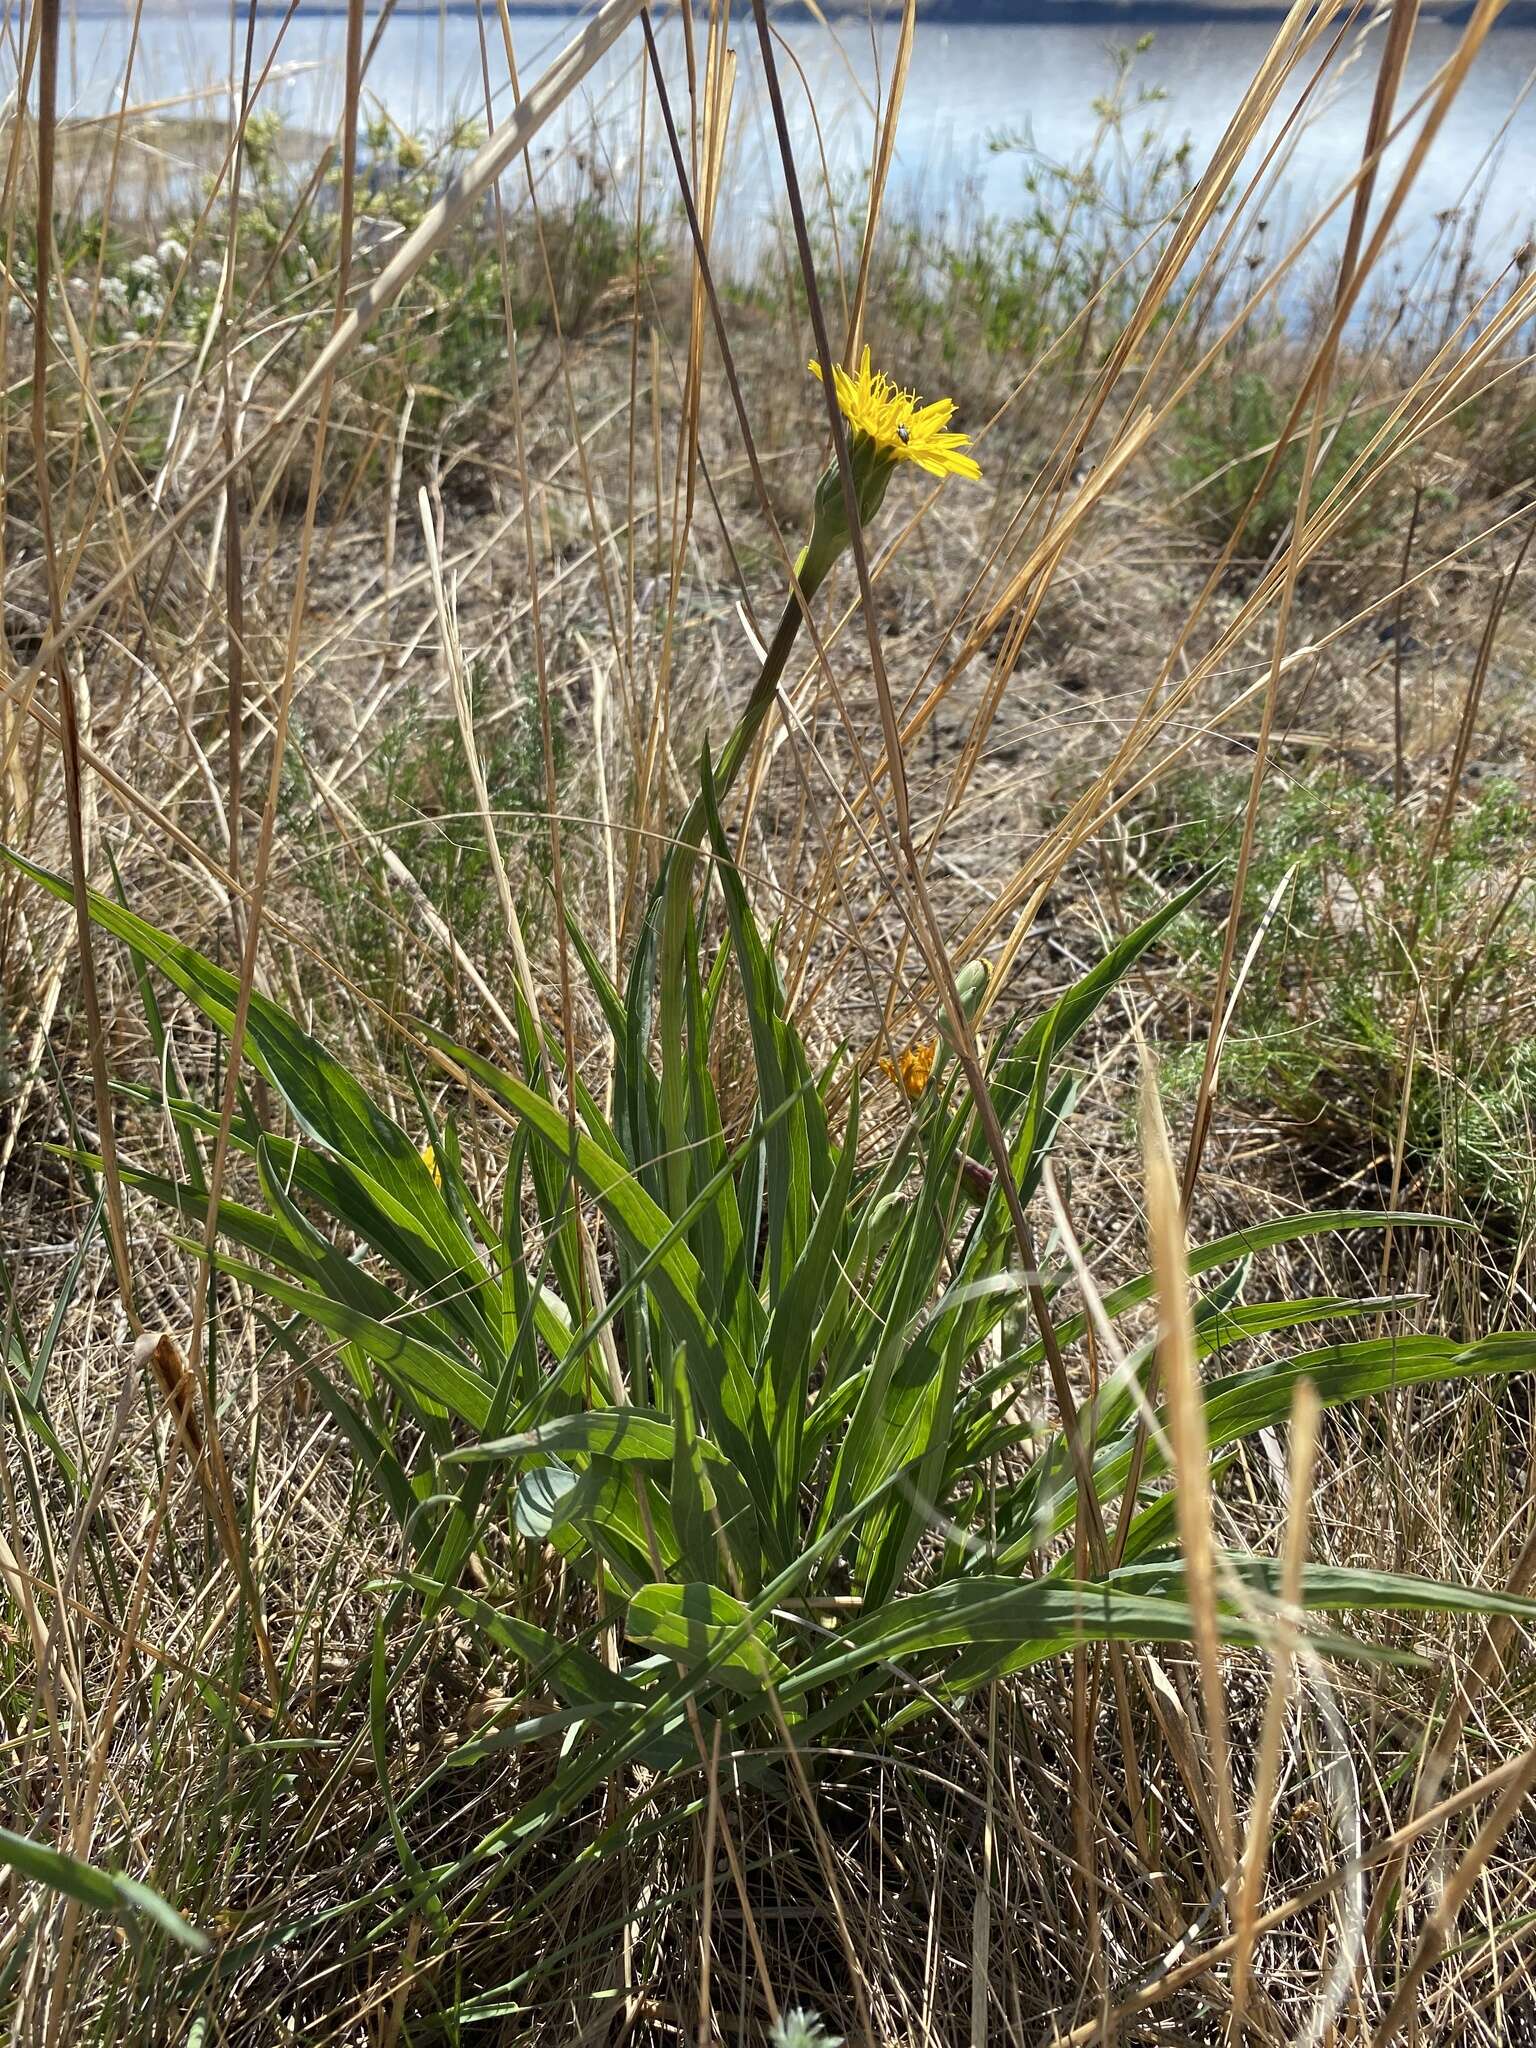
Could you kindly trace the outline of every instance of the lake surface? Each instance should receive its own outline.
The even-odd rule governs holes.
[[[1103,26],[919,24],[890,191],[901,210],[928,222],[1020,213],[1029,205],[1023,154],[994,148],[998,137],[1027,138],[1050,159],[1075,160],[1090,146],[1099,123],[1093,102],[1111,83],[1110,34]],[[1419,177],[1399,248],[1405,263],[1422,254],[1439,215],[1465,208],[1483,264],[1500,267],[1536,223],[1536,30],[1505,29],[1491,35]],[[834,189],[849,192],[870,164],[875,106],[889,76],[896,26],[841,17],[829,29],[804,17],[780,21],[781,67],[804,185],[821,185],[823,153]],[[1148,131],[1193,143],[1193,168],[1201,168],[1274,35],[1266,24],[1234,21],[1160,28],[1131,73],[1128,142]],[[473,11],[398,12],[387,25],[365,84],[372,97],[407,131],[441,133],[458,115],[484,116],[479,24]],[[1279,233],[1334,195],[1357,168],[1380,32],[1352,44],[1320,93],[1270,206]],[[201,108],[223,118],[232,54],[243,45],[245,10],[163,6],[145,14],[131,80],[133,103],[215,89]],[[543,137],[549,176],[568,146],[625,191],[635,178],[644,45],[634,26]],[[740,55],[723,220],[728,247],[751,248],[783,192],[750,22],[733,36]],[[337,121],[345,32],[343,11],[301,4],[275,56],[282,75],[262,97],[291,124],[326,131]],[[102,115],[117,106],[129,47],[129,11],[66,2],[62,82],[71,112]],[[527,85],[573,32],[573,16],[518,11],[511,16],[521,80]],[[1459,31],[1430,21],[1418,30],[1400,110],[1411,102],[1457,45]],[[658,30],[674,107],[686,104],[682,28],[674,17]],[[498,119],[511,103],[495,13],[487,13]],[[4,0],[0,73],[14,90],[14,0]],[[259,65],[281,25],[281,8],[264,5],[257,36]],[[655,96],[648,111],[648,161],[659,180]]]

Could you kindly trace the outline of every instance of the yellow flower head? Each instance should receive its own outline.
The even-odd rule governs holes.
[[[431,1178],[440,1191],[444,1187],[441,1169],[438,1163],[433,1145],[429,1142],[419,1148],[419,1155]]]
[[[938,1049],[938,1040],[915,1043],[900,1055],[896,1062],[883,1058],[880,1064],[888,1076],[900,1085],[908,1100],[914,1102],[920,1099],[929,1085]]]
[[[952,474],[978,481],[982,474],[976,461],[964,452],[971,444],[969,436],[948,429],[956,407],[949,398],[923,404],[913,392],[898,388],[886,374],[872,372],[870,350],[865,346],[857,375],[851,375],[840,365],[833,365],[834,386],[839,408],[852,430],[865,436],[891,461],[909,461],[939,479]],[[808,365],[811,373],[823,381],[822,365],[813,360]]]

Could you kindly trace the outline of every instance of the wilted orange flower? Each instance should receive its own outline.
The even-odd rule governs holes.
[[[896,1062],[883,1058],[880,1065],[890,1078],[901,1087],[909,1101],[916,1102],[929,1085],[938,1050],[938,1039],[933,1039],[916,1043],[900,1054]]]

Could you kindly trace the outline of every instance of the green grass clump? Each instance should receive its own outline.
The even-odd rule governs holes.
[[[1402,804],[1351,769],[1339,767],[1276,786],[1260,815],[1248,890],[1250,919],[1280,891],[1281,907],[1251,971],[1223,1058],[1223,1095],[1311,1131],[1320,1154],[1353,1163],[1392,1156],[1407,1095],[1403,1135],[1408,1175],[1461,1209],[1500,1211],[1524,1224],[1536,1209],[1536,1041],[1524,1027],[1519,999],[1536,961],[1536,894],[1526,876],[1529,815],[1515,786],[1496,780],[1463,797],[1433,848],[1439,804]],[[1240,835],[1246,775],[1184,776],[1162,793],[1150,825],[1157,873],[1173,878],[1190,868],[1232,868]],[[1204,916],[1185,919],[1179,935],[1196,986],[1210,986],[1221,950],[1222,920]],[[1189,1098],[1198,1082],[1204,1048],[1195,1043],[1172,1054],[1163,1077],[1175,1100]]]
[[[1289,418],[1291,396],[1261,368],[1237,368],[1228,376],[1203,383],[1179,411],[1168,474],[1200,533],[1220,545],[1236,534],[1239,554],[1265,555],[1286,535],[1295,513],[1307,439],[1305,423],[1284,449],[1262,491],[1251,505]],[[1326,428],[1311,483],[1310,506],[1318,508],[1368,447],[1376,430],[1372,413],[1339,407]],[[1362,547],[1381,536],[1375,493],[1365,493],[1339,536],[1351,546]],[[1379,450],[1370,459],[1374,467],[1382,459]]]
[[[418,976],[419,940],[399,909],[398,882],[385,850],[403,863],[470,958],[496,958],[504,945],[502,914],[479,804],[456,719],[428,715],[416,694],[404,691],[391,708],[391,721],[370,760],[356,803],[361,832],[351,842],[355,863],[315,863],[303,877],[339,959],[346,959],[351,980],[393,1015],[408,1006],[446,1029],[457,1019],[457,992],[451,978],[422,991]],[[542,929],[550,857],[542,731],[532,683],[521,694],[499,704],[476,688],[479,716],[476,742],[492,817],[523,925],[531,935]],[[282,817],[288,830],[299,831],[316,798],[303,768],[294,765],[285,781]],[[568,752],[567,731],[557,722],[551,734],[555,773],[563,776]]]

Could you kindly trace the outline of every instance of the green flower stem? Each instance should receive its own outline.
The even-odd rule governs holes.
[[[714,770],[716,795],[722,798],[734,783],[777,696],[778,689],[803,620],[807,606],[833,564],[829,559],[816,571],[811,560],[811,548],[805,548],[794,567],[798,590],[789,593],[754,686]],[[685,848],[695,848],[702,842],[706,817],[702,789],[684,818],[672,859]]]
[[[692,878],[708,817],[702,787],[687,811],[666,860],[658,885],[663,897],[659,1003],[662,1052],[661,1102],[669,1212],[677,1216],[687,1207],[688,1161],[686,1141],[686,1062],[682,1052],[687,1028],[684,961],[692,914]],[[794,571],[798,588],[789,594],[752,691],[722,753],[714,778],[717,795],[722,796],[735,782],[772,707],[807,606],[837,556],[815,559],[810,545],[802,553]]]
[[[756,681],[736,725],[726,743],[716,769],[716,789],[721,795],[731,786],[747,758],[765,718],[774,703],[791,652],[800,630],[805,611],[822,578],[807,575],[809,549],[802,551],[795,571],[800,593],[790,591]],[[702,819],[702,792],[689,813],[697,811]]]
[[[659,1010],[662,1055],[661,1106],[669,1213],[677,1217],[686,1209],[690,1176],[687,1137],[687,1063],[684,1051],[688,1021],[684,962],[692,921],[692,879],[707,823],[706,796],[702,787],[682,822],[657,884],[662,899]],[[835,457],[817,481],[811,537],[795,565],[795,580],[749,698],[725,746],[713,778],[717,800],[724,797],[739,774],[771,709],[808,605],[851,539],[843,481]],[[848,441],[855,501],[862,526],[878,513],[895,464],[891,454],[856,429]]]

